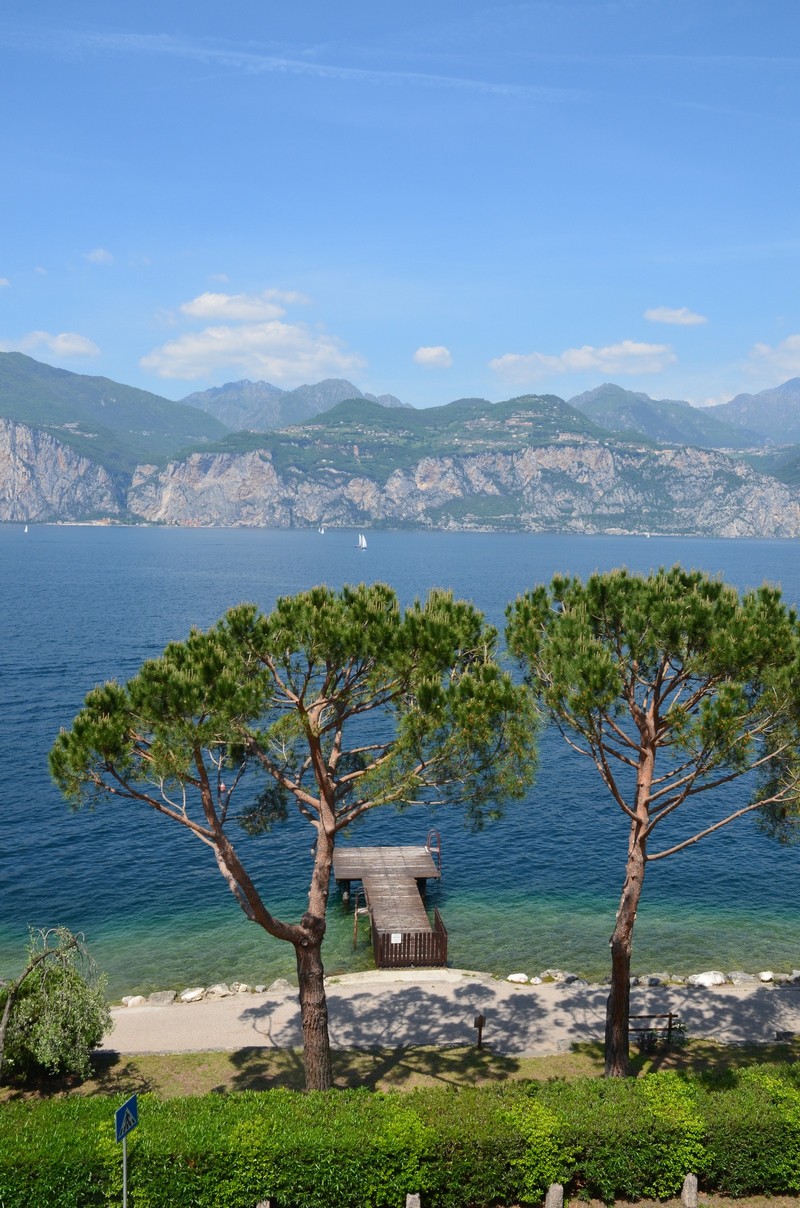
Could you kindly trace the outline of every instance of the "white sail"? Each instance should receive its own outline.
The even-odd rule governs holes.
[[[359,533],[358,538],[357,547],[360,549],[367,549],[367,543],[365,535],[363,533]]]

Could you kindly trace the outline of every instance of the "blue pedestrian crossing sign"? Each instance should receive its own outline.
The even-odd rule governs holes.
[[[138,1110],[137,1095],[135,1094],[115,1112],[116,1141],[121,1142],[138,1124]]]

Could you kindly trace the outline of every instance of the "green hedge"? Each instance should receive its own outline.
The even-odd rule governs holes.
[[[421,1089],[405,1095],[359,1091],[301,1094],[286,1091],[217,1095],[160,1102],[151,1096],[140,1097],[139,1128],[129,1135],[129,1205],[138,1208],[252,1208],[268,1196],[284,1208],[325,1208],[332,1204],[368,1208],[402,1208],[407,1192],[422,1191],[424,1204],[438,1208],[483,1208],[494,1204],[537,1203],[551,1182],[562,1182],[570,1193],[607,1200],[677,1196],[686,1173],[696,1173],[703,1189],[734,1195],[800,1193],[800,1074],[790,1067],[758,1067],[719,1078],[662,1073],[633,1080],[577,1080],[459,1089]],[[5,1207],[90,1208],[121,1203],[121,1148],[114,1140],[114,1111],[121,1101],[74,1096],[66,1099],[5,1103],[0,1111],[0,1203]]]

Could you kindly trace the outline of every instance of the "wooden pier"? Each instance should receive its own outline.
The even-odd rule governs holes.
[[[371,847],[343,847],[335,849],[333,872],[345,898],[349,898],[351,882],[360,881],[363,887],[370,919],[374,954],[378,968],[393,967],[440,966],[447,962],[447,933],[438,910],[434,909],[434,923],[430,921],[424,903],[425,886],[429,879],[439,879],[441,875],[441,851],[438,833],[432,831],[425,846]]]

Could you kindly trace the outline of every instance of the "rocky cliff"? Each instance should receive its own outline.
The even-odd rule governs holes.
[[[130,480],[113,479],[108,472],[48,434],[8,421],[0,421],[0,520],[79,520],[106,516],[174,525],[305,527],[319,525],[358,527],[375,525],[596,533],[625,531],[737,537],[800,537],[800,490],[758,473],[746,463],[708,449],[638,447],[571,433],[542,444],[458,455],[427,455],[382,477],[331,462],[303,469],[284,462],[279,469],[269,449],[232,453],[195,453],[161,467],[140,464]]]
[[[47,432],[0,418],[0,521],[23,521],[80,520],[102,516],[118,517],[124,509],[124,493],[106,469],[59,441]]]
[[[794,537],[800,535],[800,492],[754,472],[747,464],[708,450],[685,449],[654,450],[616,447],[581,437],[506,453],[494,452],[466,456],[423,457],[412,469],[397,469],[382,483],[367,474],[343,472],[330,465],[311,474],[290,468],[279,474],[268,451],[216,455],[196,454],[162,469],[140,467],[127,497],[130,511],[148,521],[173,524],[284,526],[337,525],[353,527],[376,524],[445,528],[520,529],[530,531],[614,532],[633,531],[671,532],[695,535]]]

